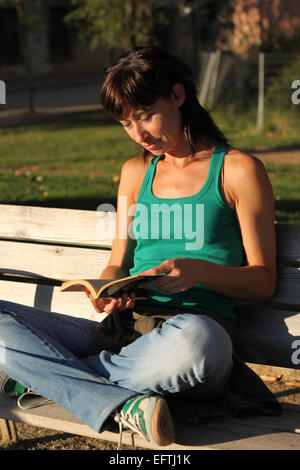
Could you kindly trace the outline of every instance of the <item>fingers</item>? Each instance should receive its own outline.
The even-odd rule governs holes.
[[[128,300],[128,305],[127,303],[126,308],[128,308],[133,309],[135,304],[135,293],[130,293]]]
[[[90,293],[86,293],[90,299],[92,303],[95,310],[99,313],[104,312],[108,314],[114,313],[116,311],[122,311],[126,309],[133,309],[135,304],[135,294],[131,293],[128,297],[128,293],[123,293],[120,297],[116,298],[94,299],[93,298]]]
[[[163,274],[170,272],[173,268],[174,263],[174,259],[172,258],[173,259],[168,259],[164,260],[161,264],[152,268],[150,268],[144,271],[139,272],[138,274],[142,276],[155,276]]]
[[[133,308],[135,303],[135,295],[134,293],[130,293],[129,296],[128,296],[127,292],[123,293],[121,297],[119,306],[117,307],[121,310],[124,310],[129,308]]]
[[[98,299],[97,302],[98,303],[104,304],[102,310],[108,314],[110,314],[117,310],[118,302],[119,299],[118,298],[114,298],[112,299],[106,299],[105,301],[102,299]]]
[[[129,297],[127,293],[122,293],[121,297],[110,299],[108,302],[104,307],[104,311],[109,314],[114,312],[117,311],[122,311],[126,309],[130,309],[134,308],[135,300],[135,296],[134,292],[129,295]],[[100,299],[98,300],[102,300],[104,299]]]
[[[174,276],[170,276],[166,275],[162,276],[158,279],[151,280],[151,284],[148,282],[143,281],[138,284],[137,287],[140,288],[151,290],[155,290],[156,289],[161,292],[166,293],[176,293],[185,290],[183,283],[181,278],[178,278]]]

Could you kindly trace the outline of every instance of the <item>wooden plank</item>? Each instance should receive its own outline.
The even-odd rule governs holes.
[[[1,263],[0,268],[8,268],[29,271],[45,276],[66,279],[98,277],[108,262],[111,250],[105,249],[74,247],[46,244],[24,243],[13,241],[2,240],[0,243],[0,255]],[[273,297],[268,302],[280,304],[284,306],[288,304],[293,304],[296,308],[300,307],[300,268],[292,267],[279,267],[278,272],[277,288]]]
[[[55,313],[70,315],[76,317],[84,318],[99,322],[106,317],[106,313],[97,313],[94,309],[89,299],[81,292],[60,292],[59,287],[48,286],[23,283],[17,283],[10,281],[0,281],[0,299],[4,301],[14,302],[20,304]]]
[[[298,307],[300,306],[300,268],[294,267],[284,267],[282,266],[278,268],[277,276],[277,286],[275,294],[268,301],[268,303],[273,303],[294,305]]]
[[[300,435],[296,433],[283,431],[267,425],[262,426],[254,419],[249,422],[237,419],[230,419],[201,424],[197,426],[176,425],[176,442],[166,447],[155,446],[130,431],[124,431],[122,443],[139,446],[146,449],[163,450],[199,450],[218,449],[223,450],[227,449],[238,450],[294,450],[300,448]],[[111,432],[105,431],[99,434],[79,420],[66,410],[55,404],[50,404],[30,410],[22,410],[17,407],[15,400],[0,393],[0,415],[7,419],[22,422],[27,424],[89,437],[118,442],[118,432]]]
[[[8,268],[28,271],[45,276],[65,279],[88,278],[97,278],[106,265],[110,255],[110,250],[91,248],[75,247],[64,246],[45,244],[24,243],[11,241],[2,241],[0,243],[0,268]]]
[[[17,440],[17,432],[16,427],[14,421],[8,420],[0,419],[0,428],[1,432],[2,440],[5,444],[8,444],[12,442],[16,442]]]
[[[277,252],[278,260],[282,262],[293,262],[300,263],[300,225],[290,224],[275,224],[276,235],[277,243]]]
[[[227,420],[202,424],[194,430],[185,426],[180,427],[177,436],[177,440],[181,445],[188,446],[189,449],[193,448],[198,449],[199,445],[208,446],[215,450],[300,450],[300,435],[293,433],[276,431],[267,427],[261,427],[256,424],[255,420],[251,423],[245,422],[243,419],[239,420],[233,420],[229,419]]]
[[[276,310],[267,308],[247,307],[239,307],[237,310],[238,314],[237,331],[235,341],[235,347],[240,356],[247,362],[257,364],[261,364],[296,369],[300,369],[300,354],[299,350],[300,344],[300,311],[296,312],[285,310]]]
[[[21,240],[40,241],[52,243],[58,243],[79,245],[111,247],[112,241],[112,235],[114,228],[114,222],[107,223],[108,218],[106,213],[102,211],[89,211],[68,209],[40,207],[5,205],[0,204],[0,238]]]
[[[111,235],[114,231],[115,221],[107,217],[107,213],[100,211],[89,211],[69,209],[10,205],[0,204],[0,238],[42,241],[52,243],[58,243],[79,245],[111,247],[112,239]],[[275,224],[278,256],[279,261],[300,263],[300,226],[292,224]]]
[[[21,410],[16,405],[15,400],[0,393],[0,415],[6,419],[10,419],[18,422],[22,422],[29,425],[38,426],[83,436],[111,441],[117,443],[119,439],[118,431],[116,432],[105,431],[99,434],[94,430],[80,421],[80,420],[63,408],[55,404],[50,404],[30,410]],[[122,442],[123,444],[140,446],[149,449],[161,449],[148,442],[139,436],[129,431],[124,431]],[[173,444],[174,445],[160,448],[162,449],[183,449],[181,445]]]
[[[251,425],[268,429],[272,429],[277,432],[286,432],[295,433],[300,435],[300,405],[294,405],[290,408],[285,408],[281,416],[259,416],[246,418],[242,418],[243,423],[247,423]],[[230,421],[240,424],[240,419],[236,418]]]

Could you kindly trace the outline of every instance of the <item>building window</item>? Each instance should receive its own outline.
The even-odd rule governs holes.
[[[61,6],[57,6],[49,8],[49,37],[50,59],[56,61],[60,61],[66,60],[71,58],[70,39],[70,33],[69,29],[67,25],[63,20],[65,16],[71,10],[67,7]]]
[[[20,39],[19,35],[18,26],[18,20],[17,13],[15,8],[0,8],[0,64],[5,65],[13,65],[19,63],[22,59]]]

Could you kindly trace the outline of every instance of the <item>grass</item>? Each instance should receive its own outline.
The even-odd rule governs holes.
[[[38,124],[1,128],[0,133],[0,202],[5,203],[41,205],[87,209],[95,210],[100,203],[109,202],[115,205],[120,172],[123,161],[136,154],[136,149],[120,125],[101,112],[62,118]],[[212,114],[217,124],[225,132],[233,146],[246,150],[261,150],[293,147],[300,145],[300,141],[297,123],[299,114],[273,113],[266,125],[264,131],[257,131],[255,124],[255,112],[250,110],[239,115],[232,107],[228,106],[222,110],[216,110]],[[291,165],[267,162],[265,164],[273,186],[276,203],[276,218],[278,222],[296,223],[300,225],[300,190],[299,183],[300,163]]]
[[[38,170],[47,170],[51,171],[64,170],[83,171],[87,173],[91,171],[112,171],[115,162],[117,172],[119,168],[118,163],[132,154],[133,146],[125,135],[120,125],[116,125],[114,121],[100,113],[80,117],[76,120],[72,119],[60,119],[56,121],[42,124],[2,129],[1,136],[0,156],[2,168],[17,168],[21,166],[38,165]]]
[[[211,113],[217,124],[235,147],[245,150],[254,150],[258,151],[274,149],[274,150],[286,147],[290,148],[300,145],[299,129],[300,121],[300,106],[295,106],[288,110],[265,110],[265,116],[264,129],[260,131],[256,126],[257,117],[255,108],[247,109],[239,108],[235,105],[228,104]]]
[[[265,162],[265,166],[272,185],[275,199],[275,218],[278,223],[291,223],[300,225],[300,188],[299,184],[300,178],[300,164],[285,164],[281,163]]]

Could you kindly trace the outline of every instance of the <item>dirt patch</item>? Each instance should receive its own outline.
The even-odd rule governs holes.
[[[275,151],[257,151],[251,152],[251,154],[256,156],[263,161],[271,161],[275,163],[300,164],[300,149],[295,149],[297,150]]]

